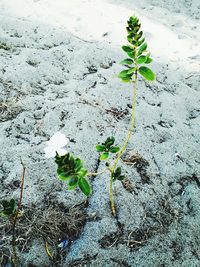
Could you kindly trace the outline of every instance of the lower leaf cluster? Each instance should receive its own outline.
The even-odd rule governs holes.
[[[117,167],[113,174],[113,181],[118,180],[122,181],[123,179],[124,181],[125,175],[122,175],[122,172],[121,167]]]
[[[69,190],[72,190],[78,187],[79,187],[82,192],[87,196],[89,196],[91,192],[91,188],[89,183],[86,178],[85,178],[87,174],[87,170],[84,168],[82,160],[78,158],[74,158],[74,156],[69,153],[65,154],[66,155],[61,156],[57,153],[55,157],[55,161],[58,165],[57,172],[59,179],[64,180],[62,181],[67,181]]]

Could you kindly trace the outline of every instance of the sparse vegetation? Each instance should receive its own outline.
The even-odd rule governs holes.
[[[4,42],[0,42],[0,49],[2,49],[8,51],[12,50],[14,48],[12,46]]]
[[[133,86],[133,92],[132,113],[130,125],[126,138],[121,147],[115,144],[115,138],[112,136],[107,138],[103,143],[96,145],[96,149],[99,154],[99,161],[105,162],[105,169],[101,172],[94,173],[90,172],[85,168],[82,160],[75,157],[64,148],[69,140],[66,137],[58,132],[48,142],[48,146],[45,150],[47,157],[55,156],[55,161],[57,165],[57,173],[60,180],[67,182],[67,186],[68,190],[72,190],[78,187],[87,197],[92,193],[92,189],[86,177],[99,175],[107,171],[110,173],[110,188],[109,192],[111,209],[114,216],[116,216],[116,209],[113,198],[113,183],[117,180],[124,182],[124,187],[128,190],[132,190],[131,184],[124,181],[128,181],[123,173],[122,168],[118,164],[126,148],[131,136],[134,127],[136,100],[137,99],[136,88],[138,73],[148,81],[153,81],[156,75],[145,65],[152,62],[152,59],[147,51],[147,45],[143,33],[140,29],[141,25],[137,17],[129,17],[127,29],[128,34],[127,39],[130,45],[122,46],[122,48],[127,54],[129,58],[124,59],[121,63],[127,69],[121,71],[118,76],[123,82],[130,82]],[[1,201],[2,207],[0,214],[4,219],[7,218],[7,221],[4,220],[4,225],[8,230],[2,238],[9,248],[11,243],[12,253],[11,259],[7,253],[6,249],[1,251],[1,264],[5,264],[5,262],[9,262],[15,266],[18,266],[18,261],[17,250],[22,251],[26,249],[28,244],[31,240],[38,237],[43,239],[45,243],[46,252],[55,264],[58,256],[55,247],[60,241],[65,240],[67,243],[75,237],[77,237],[85,220],[85,216],[84,212],[76,211],[66,213],[53,206],[47,207],[45,211],[41,213],[39,210],[25,210],[22,215],[21,207],[24,188],[25,166],[21,160],[23,168],[20,190],[20,195],[17,203],[14,199]],[[12,48],[5,43],[0,43],[0,49],[11,50]],[[36,66],[35,62],[30,61],[26,62],[32,66]],[[51,252],[49,247],[54,246],[54,252]],[[24,226],[28,229],[24,235]],[[16,224],[20,221],[20,225]]]

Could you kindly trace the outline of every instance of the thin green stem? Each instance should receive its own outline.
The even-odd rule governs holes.
[[[113,216],[116,216],[115,204],[113,198],[113,174],[111,171],[110,180],[109,194],[110,204]]]
[[[112,168],[109,170],[111,171],[110,180],[109,194],[111,209],[114,216],[116,216],[116,212],[115,207],[113,196],[113,174],[117,165],[117,164],[125,150],[130,139],[132,132],[134,128],[135,118],[135,108],[137,100],[137,92],[136,88],[137,80],[137,70],[135,71],[133,82],[133,96],[132,109],[132,113],[130,125],[127,135],[122,147],[118,153],[117,157],[114,162]]]
[[[122,147],[118,153],[118,155],[114,162],[112,169],[112,171],[114,171],[118,162],[120,159],[125,150],[128,143],[130,139],[132,132],[134,128],[135,118],[135,109],[137,98],[136,84],[137,82],[137,71],[136,71],[134,76],[133,85],[133,95],[132,110],[132,114],[131,121],[127,136]]]

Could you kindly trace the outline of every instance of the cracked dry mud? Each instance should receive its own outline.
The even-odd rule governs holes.
[[[136,4],[131,1],[71,1],[43,1],[19,0],[15,2],[2,0],[0,4],[0,144],[1,148],[0,167],[0,188],[1,198],[18,198],[21,173],[20,156],[27,168],[23,201],[23,208],[29,219],[30,212],[43,211],[50,206],[67,215],[80,211],[81,222],[77,227],[77,234],[70,234],[68,227],[63,235],[70,240],[67,248],[60,257],[58,248],[49,247],[59,255],[52,261],[45,252],[45,236],[35,235],[19,253],[21,266],[79,266],[172,267],[196,267],[200,266],[200,211],[199,207],[200,195],[200,136],[199,132],[200,122],[200,69],[199,56],[200,26],[199,22],[200,8],[198,1],[165,1],[143,0]],[[78,191],[67,191],[65,185],[57,179],[54,161],[45,159],[43,150],[46,142],[57,130],[63,133],[70,139],[69,150],[84,160],[86,167],[92,171],[100,171],[104,166],[98,162],[98,155],[95,151],[95,145],[111,135],[115,136],[117,143],[122,143],[129,125],[131,106],[131,92],[129,84],[123,84],[114,76],[122,69],[118,63],[125,56],[119,47],[124,43],[126,19],[134,13],[140,17],[154,59],[153,68],[157,75],[157,81],[149,84],[139,79],[138,84],[138,94],[135,129],[125,154],[120,163],[127,177],[125,183],[116,182],[114,191],[117,208],[117,218],[113,218],[110,211],[108,191],[109,187],[109,177],[105,174],[91,179],[93,194],[85,203],[85,197]],[[0,253],[4,249],[1,240]]]

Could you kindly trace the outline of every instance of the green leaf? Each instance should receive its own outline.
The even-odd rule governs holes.
[[[121,175],[117,177],[118,178],[116,179],[121,181],[125,179],[125,175]]]
[[[145,38],[143,38],[139,41],[138,42],[138,46],[140,46],[145,40]]]
[[[138,40],[142,37],[143,33],[141,30],[137,35],[136,38]]]
[[[133,50],[133,48],[129,46],[122,46],[122,48],[126,53],[134,51]]]
[[[134,35],[130,33],[127,37],[128,42],[132,44],[133,45],[137,45],[137,41],[136,41],[132,38],[134,38]]]
[[[127,52],[127,53],[129,57],[134,59],[135,58],[135,54],[132,50],[132,52]]]
[[[129,79],[130,78],[130,74],[128,74],[128,70],[125,70],[121,71],[118,75],[119,78],[125,79]]]
[[[144,52],[147,48],[147,43],[143,43],[139,48],[138,53],[138,55],[141,55],[143,51]]]
[[[121,81],[126,83],[131,81],[131,77],[127,78],[121,78]]]
[[[121,175],[121,167],[117,167],[114,173],[114,177],[117,177]]]
[[[103,152],[105,149],[106,148],[105,145],[98,145],[97,144],[96,149],[98,152]]]
[[[125,65],[129,65],[133,64],[133,60],[131,59],[127,59],[129,58],[122,60],[120,63],[120,64]]]
[[[107,152],[106,152],[102,153],[102,155],[100,156],[100,160],[105,160],[109,157],[109,153]]]
[[[148,64],[152,62],[153,60],[153,59],[149,57],[148,59],[147,57],[147,61],[146,59],[145,64]]]
[[[155,80],[155,76],[156,77],[152,70],[146,67],[146,66],[142,66],[139,68],[139,72],[146,80],[151,81]]]
[[[106,148],[108,148],[109,149],[111,145],[113,145],[115,141],[115,139],[112,135],[112,137],[108,137],[105,142],[104,145],[105,143]]]
[[[64,171],[60,168],[57,168],[57,173],[58,175],[62,173]]]
[[[146,62],[147,59],[146,56],[142,55],[140,56],[139,56],[137,60],[137,64],[141,64],[145,62]]]
[[[127,72],[127,74],[131,74],[135,72],[136,69],[137,68],[134,67],[130,68]]]
[[[71,173],[69,172],[63,172],[58,175],[58,176],[60,180],[65,181],[69,179],[70,179],[71,175]]]
[[[112,153],[117,153],[120,149],[120,147],[114,146],[112,146],[109,151]]]
[[[81,160],[78,158],[75,160],[75,169],[77,172],[81,169],[83,165]]]
[[[83,193],[87,196],[89,196],[91,192],[91,188],[88,182],[85,178],[84,179],[83,177],[79,179],[78,182],[79,187]]]
[[[0,216],[7,216],[15,214],[16,210],[16,201],[13,199],[9,200],[11,201],[3,200],[1,201],[2,207],[3,205],[3,209],[0,213]]]
[[[68,185],[70,188],[75,187],[76,187],[78,182],[78,178],[76,177],[71,177],[69,181]]]

